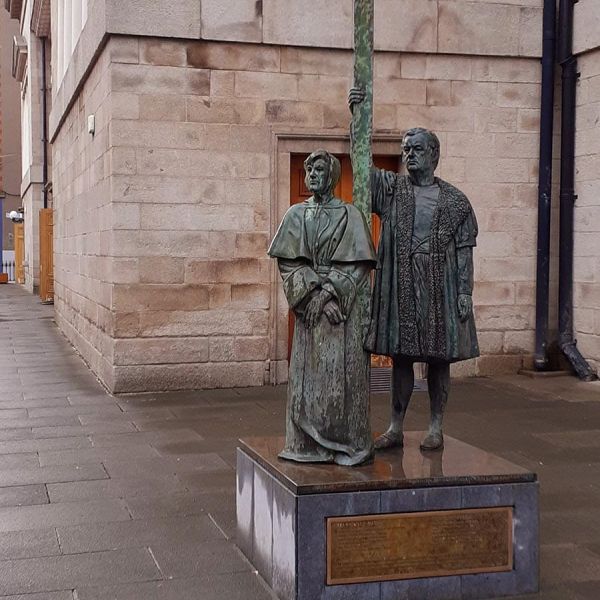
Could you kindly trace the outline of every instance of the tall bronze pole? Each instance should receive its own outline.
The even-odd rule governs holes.
[[[354,80],[353,87],[364,90],[365,94],[364,100],[353,107],[351,130],[351,158],[353,169],[353,203],[363,214],[369,227],[371,223],[371,210],[372,204],[370,180],[370,172],[372,164],[373,95],[374,7],[374,0],[354,0]],[[365,331],[370,317],[371,309],[371,285],[364,285],[356,297],[362,324],[357,325]],[[370,358],[368,354],[364,357],[365,375],[370,380]],[[367,396],[364,400],[369,405],[369,385],[365,389]]]
[[[374,47],[373,40],[374,0],[354,0],[354,87],[365,91],[365,100],[354,107],[352,121],[352,133],[351,156],[353,168],[353,203],[364,215],[369,224],[371,220],[370,170],[372,165],[373,93],[373,53]]]

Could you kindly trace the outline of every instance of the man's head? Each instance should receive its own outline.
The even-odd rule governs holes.
[[[314,194],[320,196],[331,194],[338,182],[341,174],[341,166],[339,161],[335,156],[324,150],[317,150],[310,155],[304,162],[305,174],[305,182],[308,189]]]
[[[402,143],[402,158],[410,175],[418,177],[425,177],[432,176],[439,162],[440,150],[440,143],[438,137],[432,132],[424,128],[419,127],[410,129],[405,133]]]

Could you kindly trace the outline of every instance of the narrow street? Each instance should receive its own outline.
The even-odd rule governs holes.
[[[274,597],[235,546],[235,448],[237,437],[281,434],[284,426],[285,388],[241,389],[112,397],[106,393],[55,326],[52,306],[45,306],[15,285],[1,285],[0,290],[0,597],[25,600],[268,600]],[[542,594],[526,597],[547,600],[597,600],[600,590],[600,383],[582,384],[572,378],[533,379],[515,376],[456,381],[448,408],[446,433],[540,473],[542,524]],[[424,429],[427,416],[426,393],[417,392],[407,429]],[[387,397],[379,395],[373,400],[373,427],[381,430],[388,418]]]

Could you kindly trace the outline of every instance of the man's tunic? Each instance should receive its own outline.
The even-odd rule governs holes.
[[[457,188],[437,178],[433,186],[415,187],[408,177],[385,171],[374,169],[372,173],[373,210],[381,219],[381,230],[372,306],[372,317],[365,347],[372,353],[426,362],[437,361],[455,362],[478,356],[479,352],[473,314],[461,322],[458,310],[458,295],[472,293],[473,280],[472,259],[461,262],[458,258],[458,249],[476,246],[477,224],[470,202]]]

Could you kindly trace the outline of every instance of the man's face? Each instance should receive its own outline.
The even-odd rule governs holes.
[[[418,133],[414,135],[405,137],[403,141],[403,161],[406,165],[407,169],[410,173],[426,175],[427,174],[433,174],[435,169],[434,160],[434,152],[430,145],[429,140],[427,135],[423,133]]]
[[[322,194],[329,190],[327,190],[329,171],[328,163],[322,159],[318,159],[312,163],[306,166],[306,184],[311,193]]]

